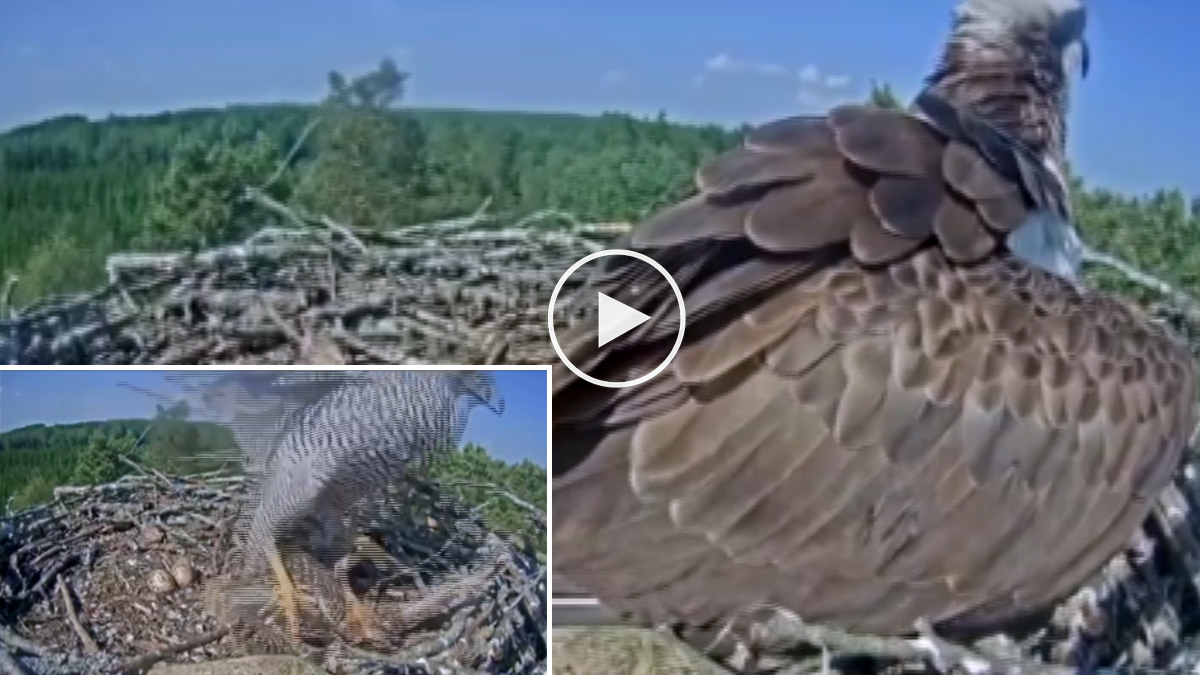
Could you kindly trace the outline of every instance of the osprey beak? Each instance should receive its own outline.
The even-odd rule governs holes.
[[[1076,73],[1081,80],[1086,79],[1090,66],[1090,51],[1086,38],[1080,38],[1066,44],[1061,53],[1061,62],[1065,77],[1070,77],[1072,73]]]
[[[1077,44],[1080,51],[1079,57],[1080,71],[1081,78],[1085,78],[1087,77],[1090,65],[1090,51],[1087,39],[1081,38]]]

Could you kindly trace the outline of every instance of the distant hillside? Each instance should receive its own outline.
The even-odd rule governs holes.
[[[319,112],[324,122],[303,146],[276,185],[281,200],[307,193],[327,213],[356,225],[391,226],[470,213],[490,197],[492,211],[522,215],[548,207],[568,211],[585,221],[631,220],[691,192],[695,167],[704,159],[739,142],[741,130],[679,124],[662,117],[641,120],[619,112],[600,116],[466,110],[353,108],[349,124],[324,105],[242,105],[93,121],[66,115],[14,129],[0,136],[0,287],[10,274],[21,277],[12,299],[18,306],[49,293],[83,290],[104,282],[104,255],[117,250],[179,248],[171,236],[172,221],[188,220],[177,229],[226,242],[264,225],[263,214],[232,224],[236,211],[220,205],[242,185],[264,180]],[[1141,197],[1094,189],[1075,181],[1076,214],[1089,243],[1200,298],[1200,201],[1172,188]],[[1094,274],[1099,284],[1149,299],[1155,294],[1131,286],[1121,275],[1101,270]]]
[[[152,426],[153,421],[144,419],[124,419],[55,425],[35,424],[0,433],[0,509],[11,496],[16,507],[42,502],[51,497],[53,487],[66,484],[108,480],[133,470],[115,458],[124,455],[160,469],[188,473],[219,468],[220,462],[195,459],[199,455],[235,447],[227,430],[213,423],[171,420]],[[144,433],[145,437],[140,445],[135,444]]]
[[[146,419],[115,419],[103,421],[91,421],[57,425],[33,424],[16,428],[0,433],[0,458],[10,452],[45,448],[49,446],[71,445],[84,443],[96,431],[118,434],[126,433],[139,436],[153,425],[153,421]],[[212,449],[224,445],[232,445],[232,440],[225,429],[219,425],[208,422],[184,422],[204,438],[203,445]]]
[[[592,117],[567,114],[407,109],[395,114],[417,125],[404,138],[406,150],[420,166],[418,197],[408,213],[410,221],[430,220],[471,212],[490,196],[493,210],[523,212],[554,207],[591,220],[629,219],[687,189],[696,162],[737,141],[734,133],[714,126],[694,127],[615,114]],[[210,148],[224,142],[236,147],[251,145],[259,133],[264,134],[272,153],[281,156],[294,145],[319,108],[302,105],[266,105],[180,111],[141,117],[115,117],[95,122],[79,116],[63,116],[12,130],[0,136],[0,244],[0,280],[9,273],[46,274],[27,267],[38,248],[59,246],[54,258],[72,257],[67,249],[87,251],[77,264],[47,283],[47,291],[84,289],[102,280],[102,255],[130,247],[145,230],[155,184],[169,166],[174,152],[188,139]],[[321,145],[313,141],[295,157],[295,175],[302,176]]]

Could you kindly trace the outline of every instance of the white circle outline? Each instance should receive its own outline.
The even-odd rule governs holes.
[[[549,301],[547,314],[549,334],[554,351],[571,372],[582,379],[597,386],[616,389],[634,386],[644,383],[661,373],[676,356],[681,347],[686,327],[686,313],[683,296],[677,283],[662,265],[648,256],[638,252],[624,249],[608,249],[591,253],[572,264],[556,283]],[[582,266],[594,260],[615,255],[623,255],[634,258],[648,264],[665,277],[677,300],[679,311],[679,329],[675,343],[665,360],[651,371],[633,380],[625,382],[613,382],[597,379],[583,372],[566,358],[557,339],[554,327],[554,308],[565,281]]]

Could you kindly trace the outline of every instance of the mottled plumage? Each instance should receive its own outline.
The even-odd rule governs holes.
[[[1080,0],[971,0],[961,3],[954,13],[954,30],[943,51],[939,63],[927,80],[930,89],[1003,129],[1036,154],[1049,154],[1060,165],[1065,159],[1069,94],[1068,79],[1074,71],[1086,75],[1090,65],[1089,50],[1085,39],[1086,9]]]
[[[280,601],[295,633],[295,595],[279,554],[289,546],[306,546],[328,565],[348,553],[352,539],[341,518],[357,501],[379,496],[386,487],[440,453],[457,448],[471,408],[483,403],[499,414],[504,410],[490,374],[477,372],[400,371],[315,371],[268,373],[239,372],[222,377],[208,387],[204,399],[214,409],[227,412],[237,442],[249,456],[251,469],[260,473],[254,503],[245,531],[247,555],[242,563],[252,568],[264,561],[270,564],[280,584]]]
[[[641,620],[710,636],[758,602],[786,607],[808,620],[876,634],[906,634],[923,617],[947,637],[966,637],[1013,626],[1064,597],[1124,546],[1177,466],[1192,422],[1196,367],[1183,345],[1122,301],[1077,288],[1078,255],[1062,164],[1068,55],[1082,39],[1082,7],[1070,0],[967,0],[960,7],[946,57],[910,112],[844,105],[823,116],[786,118],[754,129],[741,147],[705,163],[697,172],[697,194],[639,224],[625,246],[650,255],[670,271],[684,293],[689,321],[684,345],[667,370],[644,385],[620,390],[595,387],[556,366],[553,396],[553,562],[556,576]],[[609,258],[594,282],[597,289],[656,318],[600,348],[587,327],[562,341],[573,363],[602,380],[629,380],[657,366],[673,347],[678,319],[671,290],[652,270],[621,258]]]

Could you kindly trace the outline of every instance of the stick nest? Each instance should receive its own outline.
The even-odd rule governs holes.
[[[237,569],[238,551],[233,526],[243,509],[248,482],[242,476],[217,473],[175,478],[156,472],[130,476],[109,484],[57,488],[53,502],[0,518],[0,673],[166,673],[169,663],[252,667],[257,673],[266,666],[234,666],[247,655],[280,655],[293,669],[280,672],[310,672],[295,665],[308,662],[318,673],[510,673],[524,675],[546,672],[546,567],[526,536],[502,536],[490,531],[471,510],[446,495],[437,485],[414,478],[392,490],[388,497],[348,514],[359,535],[359,546],[350,557],[368,561],[389,573],[370,590],[383,643],[358,644],[338,631],[341,608],[334,575],[346,572],[346,561],[331,569],[300,553],[289,554],[285,560],[299,588],[316,600],[306,609],[302,646],[294,649],[283,637],[283,621],[270,604],[254,600],[271,597],[271,578]],[[544,536],[544,516],[533,514],[529,527]]]
[[[282,225],[265,227],[242,242],[203,251],[180,253],[118,253],[107,258],[108,284],[89,293],[47,298],[4,316],[4,297],[0,297],[0,363],[36,365],[237,364],[345,363],[350,364],[544,364],[555,358],[546,339],[546,310],[554,285],[569,266],[583,256],[602,249],[627,227],[621,224],[584,224],[565,213],[548,209],[507,224],[481,208],[472,216],[381,231],[350,228],[323,217],[302,215],[251,188],[246,197],[268,211],[267,221]],[[561,297],[569,300],[583,275],[571,275]]]

